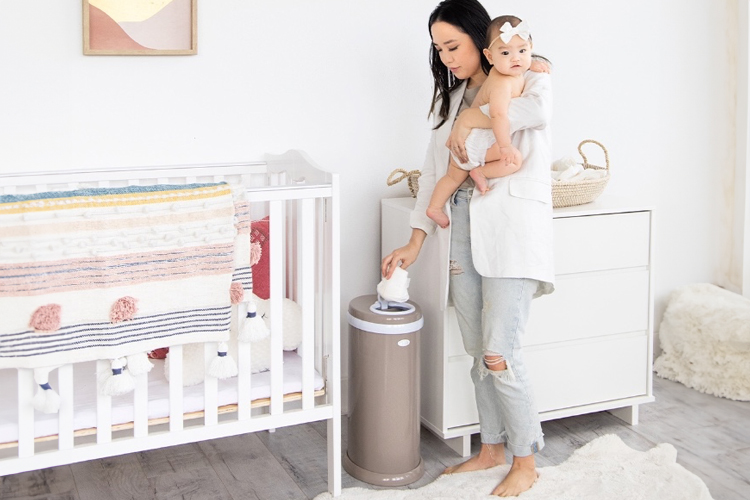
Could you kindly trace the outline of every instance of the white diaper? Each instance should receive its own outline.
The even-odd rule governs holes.
[[[476,167],[485,165],[485,159],[487,150],[494,145],[496,141],[494,133],[491,129],[484,129],[474,128],[469,134],[465,142],[465,147],[468,159],[468,163],[461,163],[457,157],[451,153],[456,164],[461,168],[468,171]],[[489,118],[489,103],[478,107]]]
[[[409,283],[408,272],[400,267],[396,267],[393,274],[390,279],[383,278],[377,286],[377,291],[381,299],[391,302],[406,302],[409,298],[408,289]]]
[[[468,159],[468,163],[461,163],[456,156],[452,154],[454,160],[459,167],[467,171],[479,166],[485,165],[485,159],[487,151],[496,141],[494,133],[491,129],[472,129],[465,143],[465,147]]]

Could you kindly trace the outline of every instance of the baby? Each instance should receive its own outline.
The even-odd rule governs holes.
[[[508,110],[511,98],[520,96],[524,88],[524,74],[530,68],[532,61],[531,53],[532,41],[527,24],[515,16],[500,16],[492,21],[488,28],[486,40],[487,46],[483,52],[492,67],[472,106],[477,107],[491,119],[492,129],[473,129],[465,141],[468,163],[462,163],[452,154],[447,174],[437,181],[426,214],[442,228],[449,226],[449,219],[442,209],[452,195],[470,175],[482,195],[488,190],[488,179],[509,175],[521,168],[522,155],[511,143]]]

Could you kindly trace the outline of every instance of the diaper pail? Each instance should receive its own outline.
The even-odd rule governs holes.
[[[421,478],[424,471],[420,451],[419,334],[423,324],[421,310],[414,302],[394,303],[379,303],[377,295],[365,295],[352,300],[349,306],[350,346],[348,447],[343,462],[345,470],[356,479],[379,486],[396,486],[409,484]]]

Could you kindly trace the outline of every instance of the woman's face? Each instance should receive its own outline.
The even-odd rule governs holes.
[[[462,80],[471,79],[480,84],[486,77],[481,67],[481,54],[474,44],[470,36],[453,25],[443,21],[437,21],[431,27],[431,34],[434,47],[438,52],[442,63],[453,73],[455,77]]]

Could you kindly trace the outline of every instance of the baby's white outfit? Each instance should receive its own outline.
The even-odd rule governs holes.
[[[469,171],[476,167],[485,165],[485,159],[487,150],[494,145],[496,141],[494,133],[492,129],[473,128],[467,138],[465,144],[468,160],[466,163],[461,163],[457,157],[451,152],[455,162],[461,169]],[[479,107],[480,111],[489,117],[489,103]]]

